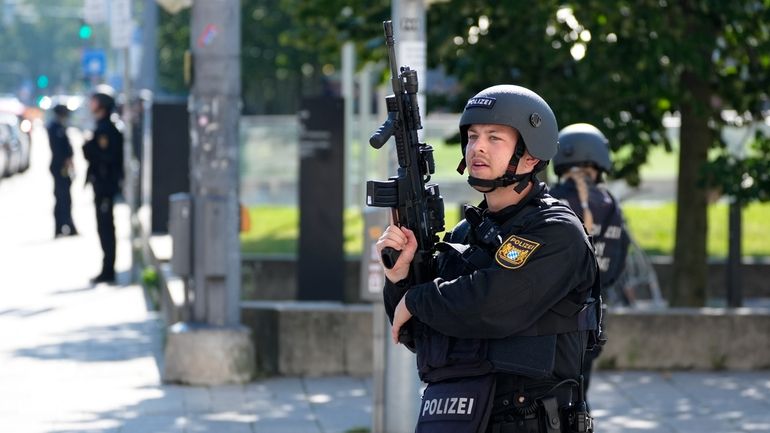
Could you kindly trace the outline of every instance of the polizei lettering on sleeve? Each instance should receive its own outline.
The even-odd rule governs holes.
[[[474,395],[448,395],[434,396],[431,398],[424,399],[420,412],[420,421],[457,420],[469,420],[473,418],[476,408],[477,397]]]
[[[475,108],[486,108],[491,109],[494,105],[497,99],[490,97],[476,97],[469,99],[464,109]]]

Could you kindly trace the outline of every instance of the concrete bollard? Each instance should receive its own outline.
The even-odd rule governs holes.
[[[249,329],[243,326],[229,327],[219,327],[179,322],[168,328],[166,335],[165,358],[163,381],[167,383],[179,383],[191,385],[218,385],[232,383],[247,383],[253,378],[255,370],[255,350]]]

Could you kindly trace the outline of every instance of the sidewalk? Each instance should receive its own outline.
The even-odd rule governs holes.
[[[74,217],[82,236],[53,240],[52,185],[47,170],[49,156],[47,143],[36,130],[31,170],[25,174],[0,182],[0,433],[64,433],[87,432],[135,433],[194,432],[229,433],[335,433],[367,431],[371,423],[371,380],[347,377],[311,378],[268,378],[244,386],[188,387],[160,384],[163,329],[156,315],[147,310],[141,288],[135,285],[89,287],[88,279],[98,273],[101,255],[96,234],[90,189],[82,189],[82,178],[73,185]],[[589,398],[597,418],[598,432],[770,432],[770,371],[741,373],[702,373],[610,372],[595,375]],[[119,244],[117,271],[127,270],[127,211],[122,205],[115,210]],[[78,161],[79,174],[84,172],[82,161]],[[118,280],[126,281],[125,271]]]

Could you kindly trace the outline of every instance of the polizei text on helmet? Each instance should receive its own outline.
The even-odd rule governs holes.
[[[475,97],[470,99],[469,99],[466,105],[465,109],[472,108],[492,108],[496,102],[496,98],[486,97]]]

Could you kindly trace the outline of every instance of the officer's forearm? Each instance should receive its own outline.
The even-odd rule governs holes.
[[[394,283],[387,279],[383,291],[383,301],[386,312],[391,323],[392,323],[395,309],[401,299],[409,288],[409,287],[404,280],[397,283]]]

